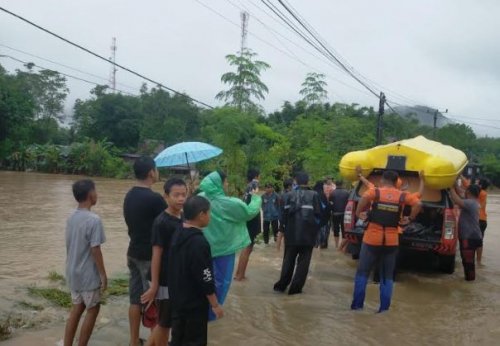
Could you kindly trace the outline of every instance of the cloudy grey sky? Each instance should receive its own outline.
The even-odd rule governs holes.
[[[300,38],[281,24],[259,0],[106,0],[67,1],[63,0],[0,0],[1,6],[105,56],[109,56],[112,36],[117,38],[117,62],[209,104],[218,105],[213,96],[222,89],[219,76],[228,70],[224,55],[238,51],[240,44],[240,10],[245,9],[250,12],[248,46],[259,54],[259,58],[273,66],[261,76],[271,91],[263,105],[267,111],[277,110],[285,100],[295,101],[299,99],[300,85],[308,71],[326,73],[330,101],[353,103],[377,107],[378,101],[351,78],[330,64]],[[370,81],[377,91],[384,90],[390,102],[408,105],[420,104],[441,109],[449,109],[449,117],[468,123],[481,135],[500,136],[500,21],[500,0],[359,0],[341,1],[287,0],[346,61]],[[0,53],[100,83],[106,83],[110,73],[109,65],[0,11]],[[117,71],[118,89],[137,94],[143,81],[124,71]],[[72,91],[66,108],[70,109],[76,98],[86,98],[92,85],[69,79],[68,84]],[[20,50],[73,67],[103,78],[86,75],[12,50],[4,46]],[[10,59],[0,58],[0,63],[11,71],[22,66]]]

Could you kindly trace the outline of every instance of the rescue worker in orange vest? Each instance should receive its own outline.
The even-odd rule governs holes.
[[[411,215],[403,221],[407,223],[415,219],[420,209],[420,200],[416,195],[403,192],[396,188],[398,174],[393,171],[384,171],[378,188],[370,188],[363,195],[356,209],[356,216],[364,220],[368,219],[368,225],[363,237],[363,242],[361,248],[358,267],[355,278],[353,298],[351,309],[355,310],[363,308],[368,278],[375,263],[380,262],[380,306],[378,312],[382,312],[388,310],[390,306],[393,288],[393,275],[399,242],[398,227],[401,223],[401,214],[403,205],[411,206]],[[369,216],[365,211],[371,206]]]

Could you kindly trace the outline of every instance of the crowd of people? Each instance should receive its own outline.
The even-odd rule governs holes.
[[[283,182],[283,192],[277,193],[273,184],[264,184],[264,194],[259,193],[260,174],[257,169],[249,169],[247,177],[248,184],[243,199],[226,196],[227,177],[222,171],[214,171],[203,178],[196,192],[192,193],[183,179],[173,177],[164,182],[163,196],[150,189],[159,177],[153,158],[141,157],[133,164],[137,182],[124,197],[123,212],[130,239],[127,255],[127,264],[130,272],[129,287],[129,321],[130,345],[207,345],[207,322],[224,316],[223,306],[233,280],[243,281],[256,238],[263,227],[263,240],[266,245],[273,239],[278,249],[285,247],[279,280],[274,285],[274,291],[291,295],[303,293],[314,248],[327,249],[330,231],[334,233],[335,247],[345,251],[348,242],[344,238],[344,211],[349,199],[349,191],[343,188],[341,181],[334,182],[329,178],[318,182],[311,189],[308,174],[301,172]],[[415,193],[403,191],[398,173],[386,170],[376,187],[363,177],[359,168],[358,173],[361,182],[368,185],[357,206],[355,216],[366,223],[354,284],[352,310],[363,308],[368,277],[372,269],[379,263],[380,281],[380,312],[387,311],[390,306],[393,288],[394,270],[402,227],[416,218],[421,206],[421,190]],[[100,218],[90,210],[97,202],[96,187],[92,180],[85,179],[73,183],[73,191],[78,207],[68,219],[66,228],[67,262],[66,274],[73,304],[66,326],[64,341],[65,346],[72,346],[80,319],[86,310],[78,341],[80,346],[88,343],[98,314],[101,294],[107,287],[107,277],[100,247],[106,240]],[[460,250],[466,280],[475,280],[475,258],[481,262],[482,240],[486,226],[486,180],[473,185],[462,177],[465,195],[459,185],[449,190],[450,197],[461,210],[459,221]],[[147,341],[138,337],[141,323],[153,330]],[[412,208],[409,216],[401,217],[404,206]],[[420,188],[423,189],[424,175],[422,171]],[[236,255],[240,253],[235,272]]]

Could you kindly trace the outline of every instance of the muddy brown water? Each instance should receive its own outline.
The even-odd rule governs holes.
[[[314,253],[309,277],[302,295],[290,297],[272,292],[272,286],[279,276],[282,254],[272,246],[258,245],[252,255],[248,272],[249,281],[233,283],[225,308],[226,318],[209,325],[209,345],[448,345],[500,345],[500,222],[500,196],[491,194],[488,201],[489,223],[485,241],[484,266],[478,269],[476,282],[465,283],[458,256],[456,273],[448,275],[432,271],[411,270],[403,272],[395,286],[393,305],[387,314],[374,314],[378,306],[378,285],[369,284],[365,311],[353,312],[349,310],[356,262],[349,257],[331,248]],[[25,325],[14,331],[12,338],[1,343],[5,345],[60,345],[67,313],[40,298],[29,297],[25,288],[31,285],[50,286],[47,277],[49,270],[64,273],[65,250],[64,245],[64,232],[65,220],[75,207],[70,186],[79,177],[30,173],[0,172],[0,319],[10,316],[22,316]],[[122,214],[122,198],[134,182],[96,178],[99,202],[94,210],[102,217],[108,242],[102,247],[109,277],[126,273],[126,251],[128,240]],[[102,309],[90,345],[128,345],[127,298],[113,298]],[[21,300],[44,306],[41,311],[31,311],[18,305]],[[147,330],[141,330],[142,336],[147,336]],[[160,192],[160,183],[153,188]]]

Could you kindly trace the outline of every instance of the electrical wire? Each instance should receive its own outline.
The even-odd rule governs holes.
[[[45,70],[57,73],[66,77],[81,81],[98,86],[104,85],[82,78],[78,77],[68,74],[55,70],[51,69],[38,65],[37,64],[24,61],[9,55],[1,54],[0,57],[6,57],[23,64],[24,65],[31,64],[39,69]],[[126,91],[115,89],[116,90],[124,94],[126,94],[132,96],[138,96],[138,95],[130,93]]]
[[[109,79],[92,73],[88,72],[69,66],[65,64],[54,61],[28,52],[15,48],[0,43],[0,46],[11,50],[20,53],[51,63],[57,65],[61,66],[74,71],[77,72],[96,78],[103,80],[105,80],[107,83]],[[127,84],[120,83],[116,83],[119,85],[126,87],[130,89],[137,90],[138,88],[126,85]]]
[[[277,47],[268,41],[255,34],[250,31],[247,32],[253,37],[278,51],[288,57],[313,70],[319,73],[324,73],[321,71],[313,67],[294,55],[293,56],[282,49]],[[228,18],[218,11],[206,4],[199,0],[194,0],[197,2],[208,10],[215,14],[226,21],[234,26],[239,28],[240,26],[238,23]],[[366,95],[371,96],[363,90],[359,89],[344,82],[329,75],[326,75],[329,79],[337,82],[343,85]]]
[[[213,107],[204,102],[198,100],[185,94],[180,92],[150,78],[142,74],[124,66],[102,56],[96,53],[91,50],[71,41],[27,19],[4,8],[0,6],[0,10],[23,21],[28,24],[33,26],[71,45],[92,55],[117,67],[152,83],[158,86],[174,93],[185,97],[193,101],[210,109],[213,109]]]
[[[313,37],[332,59],[338,63],[344,70],[346,72],[376,97],[379,98],[379,94],[375,91],[358,77],[351,69],[347,67],[345,63],[340,60],[337,56],[328,49],[322,40],[312,33],[312,29],[309,28],[309,25],[304,24],[295,12],[290,9],[282,0],[277,0],[293,18]],[[264,2],[267,0],[260,0]],[[388,106],[392,108],[389,104]]]

